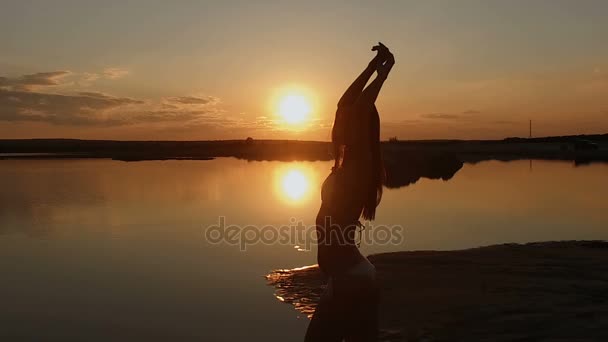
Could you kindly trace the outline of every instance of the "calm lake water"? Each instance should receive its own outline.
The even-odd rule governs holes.
[[[223,216],[227,225],[284,226],[296,220],[308,225],[313,223],[320,202],[319,187],[331,166],[331,162],[250,162],[233,159],[219,159],[211,161],[157,161],[128,163],[108,160],[0,160],[0,295],[0,339],[10,341],[22,339],[39,340],[111,341],[136,340],[161,341],[300,341],[308,322],[289,306],[277,301],[263,276],[273,269],[298,267],[315,263],[315,253],[289,243],[255,244],[242,251],[235,245],[210,243],[205,238],[205,231]],[[401,225],[404,229],[401,244],[363,245],[364,253],[425,249],[454,249],[501,243],[577,239],[608,239],[608,165],[602,164],[574,167],[572,163],[541,161],[487,162],[466,165],[449,181],[423,179],[408,187],[387,190],[377,214],[379,225]]]

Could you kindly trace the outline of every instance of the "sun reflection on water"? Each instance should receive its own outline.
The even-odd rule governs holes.
[[[285,193],[290,199],[294,200],[298,200],[302,198],[307,191],[309,189],[310,185],[305,175],[299,170],[291,170],[283,177],[282,182],[283,189]]]
[[[304,166],[295,164],[297,165],[290,165],[283,168],[279,168],[275,176],[275,186],[278,194],[282,201],[291,204],[300,204],[309,200],[313,192],[312,190],[316,183],[315,173],[311,169]]]

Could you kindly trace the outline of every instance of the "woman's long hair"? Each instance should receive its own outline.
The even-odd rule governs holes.
[[[371,117],[369,128],[369,142],[361,142],[365,145],[368,144],[371,155],[371,164],[362,167],[367,167],[368,182],[365,190],[362,217],[367,220],[374,220],[376,209],[381,200],[385,178],[385,172],[382,159],[380,139],[380,123],[379,114],[374,104],[372,111],[369,113]],[[346,143],[346,135],[347,125],[351,124],[352,118],[344,118],[345,114],[342,110],[337,110],[334,125],[332,129],[332,143],[334,159],[335,159],[334,167],[337,168],[341,167],[344,161],[344,152]]]

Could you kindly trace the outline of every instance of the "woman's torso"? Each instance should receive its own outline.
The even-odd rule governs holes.
[[[365,186],[355,170],[350,167],[341,167],[333,170],[324,182],[321,190],[322,204],[316,219],[318,242],[318,262],[320,267],[327,275],[334,276],[342,274],[359,263],[366,261],[365,257],[361,254],[356,244],[356,231],[359,225],[359,219],[363,204],[361,194]]]

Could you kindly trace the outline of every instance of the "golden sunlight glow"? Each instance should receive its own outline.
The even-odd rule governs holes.
[[[278,118],[277,123],[284,128],[294,130],[302,130],[308,127],[314,120],[313,115],[317,106],[316,98],[311,91],[298,85],[285,85],[274,90],[270,100],[272,111]]]
[[[293,200],[297,200],[302,198],[310,186],[306,178],[303,173],[299,170],[291,170],[283,177],[282,184],[283,188],[286,195]]]
[[[305,121],[308,115],[311,111],[311,107],[309,102],[303,95],[291,94],[285,96],[280,100],[278,109],[279,113],[286,122],[290,124],[299,124]]]
[[[278,168],[275,174],[275,191],[281,200],[289,204],[299,204],[303,203],[312,197],[313,191],[316,184],[315,182],[317,177],[312,169],[303,165],[298,165],[296,164]]]

